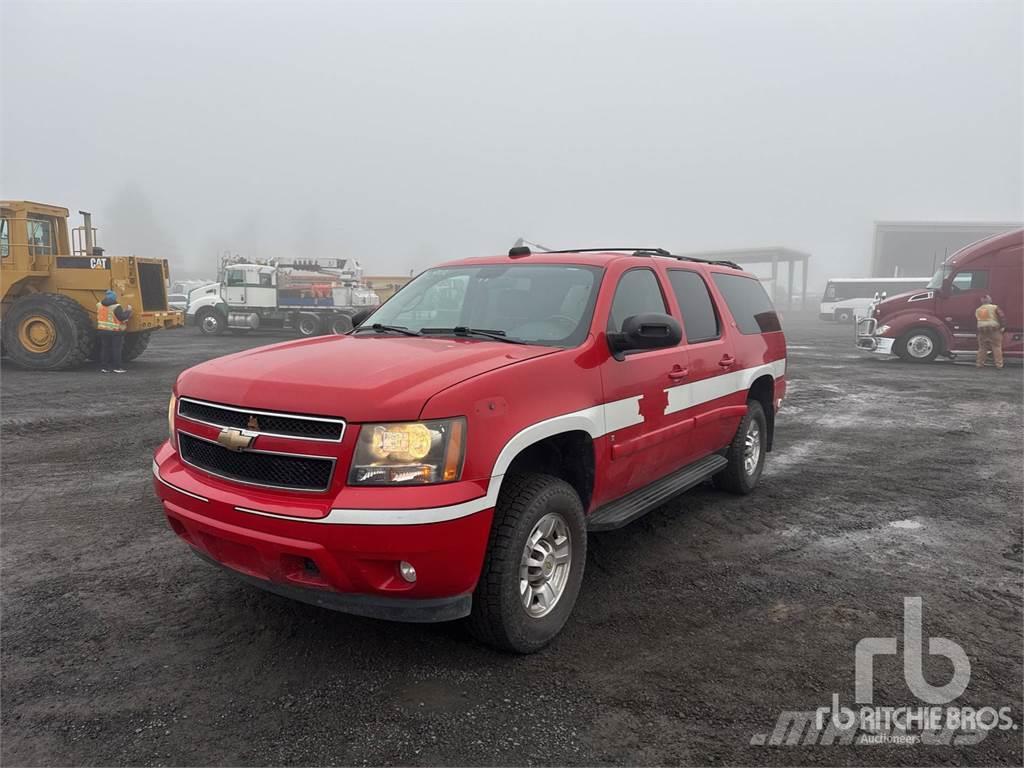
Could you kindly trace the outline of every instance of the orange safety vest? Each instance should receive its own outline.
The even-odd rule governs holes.
[[[983,304],[976,309],[977,328],[998,328],[1000,325],[998,317],[998,309],[996,305],[992,304]]]
[[[105,305],[101,302],[97,304],[97,329],[101,331],[125,331],[127,328],[127,324],[118,320],[115,313],[115,309],[120,306],[119,304]]]

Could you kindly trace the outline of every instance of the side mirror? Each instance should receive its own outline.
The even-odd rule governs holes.
[[[625,351],[661,348],[676,346],[682,339],[682,330],[680,324],[669,315],[658,313],[646,313],[628,317],[624,320],[621,333],[608,333],[608,342],[614,357],[619,360],[623,359]]]
[[[365,308],[358,311],[350,317],[351,319],[353,327],[357,327],[363,323],[372,313],[373,309]]]

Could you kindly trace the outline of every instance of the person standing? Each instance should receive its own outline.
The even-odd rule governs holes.
[[[1002,339],[1005,326],[1005,316],[1002,310],[993,303],[990,295],[984,295],[976,312],[978,348],[976,360],[976,367],[980,368],[984,367],[988,352],[991,351],[995,367],[1000,369],[1004,366],[1002,346]]]
[[[97,337],[100,347],[101,372],[125,373],[122,362],[122,354],[124,339],[127,329],[127,323],[132,314],[132,306],[123,307],[118,303],[116,293],[112,290],[107,290],[103,299],[97,305]]]

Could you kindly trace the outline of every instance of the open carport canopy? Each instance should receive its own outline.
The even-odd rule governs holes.
[[[780,262],[786,264],[787,283],[786,300],[786,309],[793,309],[795,264],[801,264],[800,310],[805,309],[807,290],[807,267],[811,254],[784,247],[775,246],[743,249],[690,252],[680,251],[678,255],[709,260],[725,260],[734,262],[743,266],[762,264],[771,264],[771,277],[773,292],[777,294],[776,289]]]

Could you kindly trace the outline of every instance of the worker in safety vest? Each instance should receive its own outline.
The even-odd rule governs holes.
[[[132,306],[122,307],[118,302],[114,290],[108,290],[102,300],[96,305],[97,325],[97,338],[100,348],[101,372],[125,373],[122,363],[122,353],[127,323],[132,314]]]
[[[1004,363],[1003,359],[1002,340],[1005,327],[1005,315],[999,307],[993,303],[990,295],[984,295],[980,306],[976,309],[978,349],[976,360],[976,366],[980,368],[984,367],[988,352],[991,351],[996,368],[1003,368]]]

